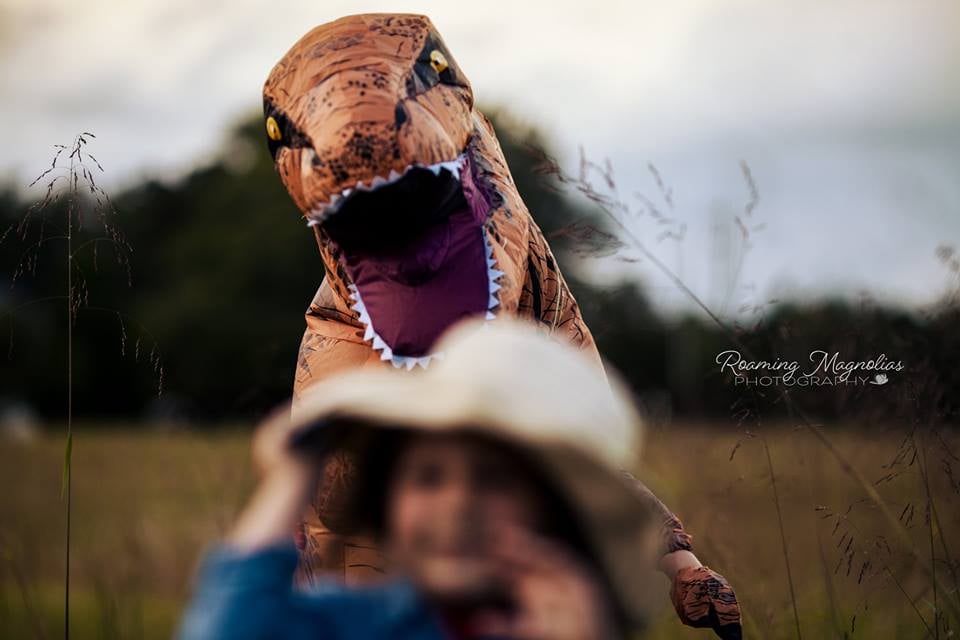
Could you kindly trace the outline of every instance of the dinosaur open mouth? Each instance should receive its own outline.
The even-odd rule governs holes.
[[[436,353],[431,353],[431,347],[446,328],[465,316],[482,315],[491,320],[498,303],[499,276],[484,226],[491,206],[473,176],[469,153],[452,160],[432,165],[412,165],[404,171],[347,189],[310,217],[310,224],[320,224],[326,237],[340,248],[340,261],[351,279],[352,307],[365,327],[364,339],[395,367],[427,366]]]

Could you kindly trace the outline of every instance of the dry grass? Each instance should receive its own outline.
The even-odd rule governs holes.
[[[181,604],[186,596],[194,563],[202,547],[223,532],[251,487],[252,479],[247,460],[247,437],[234,432],[211,435],[146,433],[119,429],[93,431],[79,427],[73,453],[74,515],[71,626],[76,638],[169,638]],[[59,497],[62,439],[53,429],[50,434],[30,443],[3,443],[0,453],[0,478],[8,489],[0,500],[0,510],[4,515],[0,526],[4,563],[0,567],[3,589],[0,612],[0,638],[57,637],[62,629],[63,515]],[[30,620],[23,596],[37,612],[36,620]],[[25,584],[17,584],[16,572],[25,576]]]
[[[772,498],[793,631],[781,631],[783,615],[763,621],[746,620],[748,635],[767,638],[773,632],[801,640],[813,627],[816,637],[851,637],[857,630],[857,616],[870,610],[869,594],[856,604],[843,601],[832,576],[856,577],[856,584],[871,591],[892,582],[906,607],[914,613],[923,637],[952,637],[960,621],[960,569],[953,559],[955,525],[940,518],[945,501],[960,495],[952,466],[960,459],[935,426],[951,413],[938,372],[928,365],[898,394],[903,409],[896,415],[909,416],[910,428],[897,436],[898,446],[861,468],[835,440],[830,430],[812,420],[787,385],[774,386],[769,396],[756,390],[747,391],[730,407],[733,420],[745,431],[730,453],[730,462],[745,438],[758,440],[766,467],[763,476]],[[591,162],[582,149],[577,175],[567,173],[543,151],[532,149],[539,162],[536,170],[561,188],[574,191],[593,203],[617,233],[609,236],[615,253],[631,249],[682,292],[740,351],[757,360],[743,338],[765,324],[765,310],[777,301],[740,304],[741,318],[726,318],[706,304],[644,240],[654,236],[649,225],[668,227],[656,236],[656,243],[668,239],[683,243],[687,226],[674,217],[673,192],[654,165],[648,166],[668,215],[641,193],[633,194],[639,205],[621,197],[611,162]],[[816,504],[817,518],[832,527],[827,541],[821,527],[799,529],[784,516],[788,506],[780,493],[785,469],[776,461],[763,414],[771,400],[785,408],[792,422],[820,446],[819,451],[806,451],[800,460],[817,460],[817,467],[793,482],[808,487],[808,498],[827,498],[822,455],[851,482],[858,496],[846,504]],[[829,621],[802,621],[800,613],[802,593],[796,575],[796,537],[805,540],[813,533]],[[749,195],[741,213],[732,217],[742,237],[730,292],[738,283],[745,255],[752,249],[754,235],[766,227],[753,216],[761,198],[750,167],[742,160],[741,169]],[[892,497],[882,493],[878,486],[903,476],[919,481]],[[957,275],[960,265],[949,246],[941,246],[936,255]],[[950,295],[928,315],[930,319],[939,320],[953,313]],[[881,521],[867,528],[858,522],[863,512]],[[900,637],[899,622],[880,626],[885,638],[893,630]],[[834,544],[840,555],[832,571],[828,544]],[[878,479],[868,477],[876,464],[883,470]],[[919,507],[923,515],[921,523],[913,521]],[[695,475],[699,481],[710,481],[699,470]],[[935,477],[931,462],[939,467],[939,477]],[[866,441],[875,435],[867,433],[858,436]],[[835,479],[827,486],[844,485]]]
[[[861,487],[829,457],[806,429],[768,428],[768,442],[774,459],[803,635],[812,638],[921,638],[928,635],[913,606],[932,624],[932,587],[907,553],[899,548],[882,515],[864,497]],[[773,497],[761,442],[747,441],[730,461],[731,450],[739,438],[737,431],[719,432],[701,427],[662,429],[650,434],[646,456],[649,476],[667,503],[675,507],[696,538],[694,544],[703,561],[724,573],[736,588],[745,612],[745,631],[748,637],[796,637]],[[882,465],[897,455],[904,431],[850,426],[831,435],[834,443],[854,466],[874,481],[887,474]],[[960,525],[956,494],[940,473],[931,491],[939,507],[946,540],[958,540]],[[883,498],[898,513],[923,492],[921,475],[912,469],[883,488]],[[928,529],[922,515],[907,526],[914,544],[923,550]],[[685,634],[661,624],[654,637],[698,637],[695,633]],[[846,514],[845,526],[836,527],[836,518],[825,517],[823,507]],[[906,597],[880,565],[884,562],[907,593]],[[877,542],[888,536],[891,553],[875,549]],[[855,527],[857,535],[848,552],[849,531]],[[874,565],[861,576],[862,564],[869,559]]]
[[[205,546],[225,530],[253,482],[247,455],[247,436],[241,431],[221,431],[208,435],[80,428],[74,453],[74,556],[72,625],[75,638],[168,638],[175,626],[197,559]],[[880,553],[872,545],[886,530],[880,513],[863,499],[863,490],[827,457],[808,431],[768,426],[767,437],[775,465],[801,623],[805,638],[921,638],[927,634],[919,614],[932,626],[932,587],[892,538],[892,553]],[[698,554],[732,581],[744,605],[746,637],[775,638],[796,636],[767,464],[759,440],[748,440],[730,457],[741,431],[720,426],[675,425],[652,429],[648,434],[644,475],[693,531]],[[58,636],[62,623],[63,528],[59,489],[63,439],[53,432],[30,443],[4,442],[0,448],[0,479],[8,489],[0,497],[2,557],[0,568],[0,638],[49,638]],[[849,428],[833,433],[834,442],[859,470],[875,481],[887,473],[882,466],[900,451],[903,431]],[[942,444],[930,448],[931,488],[947,540],[957,540],[960,526],[956,492],[937,469]],[[922,492],[920,470],[911,467],[893,481],[881,483],[884,498],[897,513]],[[666,608],[650,635],[654,638],[710,638],[710,632],[684,630]],[[908,529],[921,550],[929,534],[921,503]],[[858,531],[851,562],[843,531]],[[852,504],[841,528],[818,505],[843,515]],[[875,567],[860,577],[861,561],[872,557]],[[956,437],[945,444],[960,450]]]

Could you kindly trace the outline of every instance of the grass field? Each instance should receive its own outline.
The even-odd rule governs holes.
[[[930,564],[931,530],[921,469],[928,465],[935,517],[933,543],[940,586],[936,590],[874,505],[865,501],[865,490],[804,430],[770,426],[765,431],[775,475],[803,638],[920,638],[936,634],[933,609],[947,598],[957,607],[958,594],[944,555],[955,554],[960,530],[960,497],[945,470],[960,446],[955,435],[942,441],[916,435],[920,448],[896,465],[888,465],[903,448],[903,430],[849,427],[830,433],[840,452],[876,487],[891,510],[905,522],[915,550]],[[169,638],[174,629],[203,547],[223,533],[253,484],[245,432],[221,430],[207,434],[79,427],[74,435],[74,497],[71,626],[75,638]],[[730,579],[744,607],[747,638],[797,637],[784,554],[763,438],[746,438],[731,460],[731,453],[743,434],[731,428],[671,424],[648,432],[642,474],[694,533],[698,556]],[[62,586],[64,566],[63,505],[59,498],[63,451],[62,435],[53,431],[27,442],[0,441],[0,628],[0,638],[53,638],[62,636]],[[711,638],[711,632],[683,629],[665,606],[649,638]]]

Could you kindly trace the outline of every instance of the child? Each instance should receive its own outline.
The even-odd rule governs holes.
[[[279,414],[260,429],[253,450],[264,479],[227,540],[205,560],[198,589],[180,632],[184,640],[223,638],[576,638],[623,638],[643,621],[650,599],[655,524],[621,469],[634,467],[639,421],[619,384],[610,386],[583,356],[536,333],[533,327],[503,320],[478,330],[475,322],[460,326],[441,342],[445,359],[415,376],[386,370],[358,370],[321,383],[307,396],[295,420]],[[380,585],[355,589],[334,583],[305,594],[291,589],[297,554],[289,534],[316,488],[323,453],[346,448],[355,454],[359,473],[352,492],[349,529],[374,532],[392,560],[391,579]],[[515,365],[503,371],[506,353]]]

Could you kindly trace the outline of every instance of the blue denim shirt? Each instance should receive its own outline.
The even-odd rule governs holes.
[[[349,640],[442,640],[445,636],[439,620],[429,609],[412,584],[401,580],[377,587],[358,589],[332,583],[309,591],[293,590],[292,580],[297,562],[297,551],[291,543],[269,547],[250,553],[242,553],[225,546],[215,547],[204,559],[195,593],[183,620],[179,635],[180,640],[285,640],[290,639]]]

